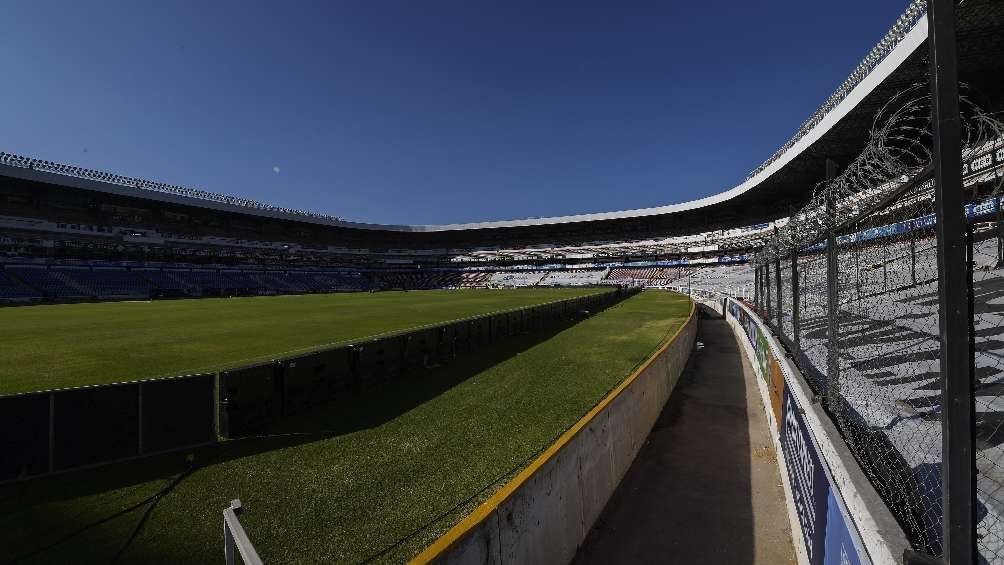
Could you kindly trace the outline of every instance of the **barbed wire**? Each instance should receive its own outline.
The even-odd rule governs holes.
[[[903,207],[915,204],[921,193],[915,193],[912,201],[896,199],[933,170],[931,126],[931,109],[929,87],[925,84],[916,84],[897,93],[876,113],[867,143],[859,155],[834,178],[817,184],[808,203],[792,215],[787,223],[778,228],[772,236],[766,238],[762,252],[756,255],[757,265],[773,261],[780,255],[787,255],[791,250],[809,246],[824,240],[828,233],[860,216],[878,213],[883,206]],[[974,155],[1004,142],[1004,124],[996,117],[987,113],[964,95],[959,97],[962,122],[963,157]],[[1000,193],[1001,187],[998,181],[992,194]]]

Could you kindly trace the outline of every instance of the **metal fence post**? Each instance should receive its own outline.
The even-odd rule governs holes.
[[[779,255],[779,250],[776,251],[774,264],[777,301],[777,314],[776,318],[777,322],[778,335],[783,335],[783,285],[781,279],[781,263]]]
[[[769,324],[772,317],[771,291],[770,276],[770,262],[766,261],[764,267],[764,281],[765,289],[764,287],[765,307],[765,320],[769,326]]]
[[[997,253],[995,268],[999,268],[1002,265],[1004,265],[1004,208],[1002,208],[1000,198],[995,197],[993,201],[996,213]]]
[[[828,314],[827,343],[827,405],[836,417],[838,424],[842,423],[839,398],[840,379],[839,374],[839,342],[838,337],[839,325],[838,264],[836,236],[835,228],[836,222],[836,214],[834,198],[832,192],[828,190],[826,200],[827,215],[830,226],[826,243],[827,275],[827,310]],[[837,176],[837,163],[827,158],[826,163],[826,179],[831,180]]]
[[[793,353],[797,354],[800,350],[800,341],[799,337],[800,329],[800,285],[798,265],[798,251],[797,247],[793,247],[791,253],[791,272],[792,282],[791,286],[792,306],[791,317],[792,315],[792,334],[791,339],[794,349]]]
[[[860,262],[859,258],[860,250],[858,246],[854,246],[854,267],[856,296],[856,300],[861,301],[861,277]]]
[[[910,234],[910,247],[911,269],[911,285],[917,285],[916,266],[916,237],[915,230],[911,229]]]
[[[137,432],[137,455],[142,455],[144,452],[144,443],[143,439],[144,425],[143,403],[144,405],[143,390],[143,384],[141,381],[137,387],[137,393],[138,397],[137,402],[137,411],[138,409],[137,420],[138,429]]]
[[[48,445],[49,465],[48,470],[51,474],[55,469],[55,392],[48,392],[49,408],[48,435]]]
[[[932,107],[935,207],[937,216],[937,253],[939,280],[940,369],[942,376],[942,418],[943,548],[945,561],[951,565],[973,564],[977,558],[975,505],[976,485],[974,438],[974,406],[971,295],[969,291],[965,221],[963,211],[961,126],[959,108],[954,0],[928,0],[930,80]]]

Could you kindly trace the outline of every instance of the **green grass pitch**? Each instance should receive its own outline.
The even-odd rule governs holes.
[[[247,509],[241,520],[266,563],[315,562],[319,563],[402,562],[410,559],[504,484],[616,386],[685,321],[690,309],[689,298],[665,292],[646,291],[583,321],[540,334],[516,337],[444,367],[430,369],[282,422],[266,436],[233,441],[197,451],[190,465],[184,453],[113,465],[88,471],[0,487],[0,543],[10,557],[42,563],[99,562],[207,563],[222,560],[221,510],[234,498],[240,498]]]
[[[514,289],[510,290],[450,290],[282,296],[140,302],[96,303],[34,306],[0,309],[0,327],[4,331],[0,344],[0,394],[42,390],[211,371],[314,349],[333,343],[357,340],[369,336],[592,293],[597,289]]]

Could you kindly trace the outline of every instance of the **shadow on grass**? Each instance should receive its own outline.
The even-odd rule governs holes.
[[[198,471],[227,461],[318,441],[380,426],[436,397],[472,377],[551,338],[575,325],[579,320],[557,322],[548,328],[511,337],[455,358],[447,365],[411,371],[397,379],[314,408],[298,415],[276,421],[260,435],[227,441],[191,450],[0,486],[0,525],[20,528],[29,538],[20,537],[9,528],[7,536],[0,535],[0,546],[17,539],[18,547],[0,556],[0,563],[22,563],[71,551],[76,561],[118,561],[144,527],[150,514],[163,497]],[[132,494],[141,500],[132,504],[103,501],[108,510],[94,513],[77,523],[76,517],[37,509],[44,505],[73,500],[160,480],[163,485],[152,485],[140,495]],[[68,541],[91,538],[96,530],[124,518],[130,519],[127,536],[116,534],[107,547],[77,547],[92,545]]]

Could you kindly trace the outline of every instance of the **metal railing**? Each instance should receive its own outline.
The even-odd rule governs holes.
[[[239,499],[231,500],[231,505],[223,510],[224,526],[224,549],[226,565],[234,565],[239,554],[244,565],[262,565],[262,561],[246,533],[238,518],[244,509]]]

